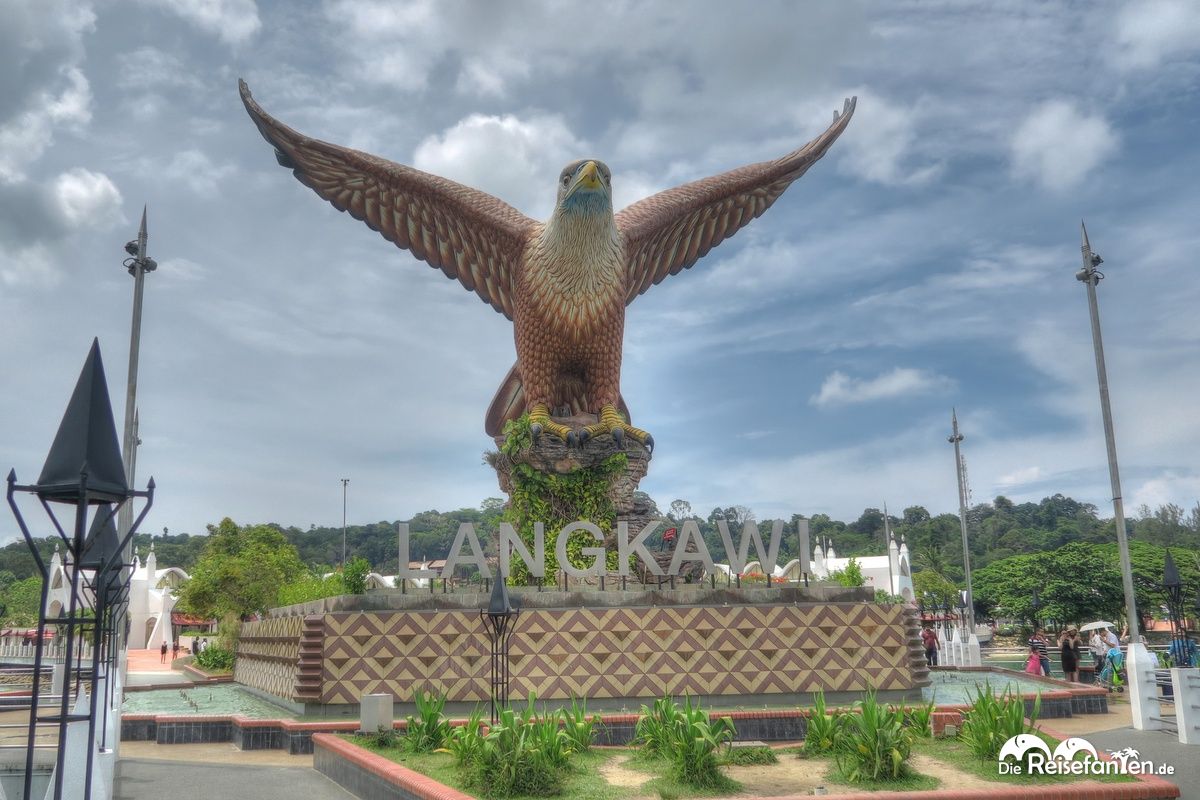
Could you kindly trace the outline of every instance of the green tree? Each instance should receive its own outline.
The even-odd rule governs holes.
[[[359,595],[364,594],[366,590],[366,581],[370,568],[370,563],[364,558],[360,556],[355,556],[346,565],[343,571],[343,578],[345,589],[348,594]]]
[[[940,574],[931,570],[923,570],[913,574],[914,593],[916,598],[920,599],[930,608],[956,607],[959,601],[959,587]]]
[[[210,618],[239,617],[264,612],[276,604],[280,588],[304,574],[305,570],[296,550],[277,527],[262,525],[240,527],[228,517],[215,526],[209,526],[209,539],[191,574],[190,580],[178,591],[180,610]]]

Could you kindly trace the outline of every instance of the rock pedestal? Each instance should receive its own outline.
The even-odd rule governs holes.
[[[566,476],[587,469],[600,469],[615,453],[624,452],[628,461],[623,470],[607,479],[607,489],[603,490],[611,502],[615,515],[615,522],[627,522],[631,537],[639,532],[655,515],[649,498],[636,492],[640,481],[647,473],[651,454],[645,446],[628,436],[620,447],[609,434],[589,439],[581,445],[569,445],[556,437],[543,433],[528,446],[511,453],[505,435],[495,437],[498,452],[488,454],[487,461],[496,470],[500,489],[511,499],[514,488],[513,468],[517,464],[525,464],[539,472],[550,475]],[[571,507],[569,502],[557,497],[551,501],[556,515],[563,519],[573,521],[587,518],[582,510]],[[554,417],[555,421],[576,429],[597,422],[596,415],[583,414],[571,417]],[[606,538],[605,547],[616,552],[616,523]]]

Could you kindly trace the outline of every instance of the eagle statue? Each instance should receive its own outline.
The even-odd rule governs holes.
[[[262,135],[275,149],[278,162],[338,210],[348,212],[388,240],[456,280],[514,323],[517,358],[488,409],[484,427],[490,436],[499,436],[505,423],[528,412],[532,434],[548,433],[573,444],[608,433],[620,444],[627,435],[652,448],[653,438],[633,425],[620,386],[625,307],[650,287],[687,268],[770,207],[792,183],[822,157],[847,126],[857,101],[850,97],[822,135],[778,159],[753,164],[657,193],[613,214],[610,167],[595,158],[570,162],[558,176],[556,205],[548,221],[537,222],[497,198],[459,183],[369,154],[304,136],[262,111],[244,81],[238,81],[243,104]],[[596,415],[597,423],[573,428],[562,422],[582,414]]]

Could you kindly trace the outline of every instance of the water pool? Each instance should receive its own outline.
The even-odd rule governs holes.
[[[209,686],[198,686],[187,689],[167,689],[132,692],[127,693],[121,709],[123,713],[150,713],[180,715],[192,714],[201,715],[228,715],[239,714],[250,718],[269,719],[294,719],[297,715],[284,707],[261,699],[228,683]]]
[[[922,689],[923,698],[927,701],[932,700],[939,704],[964,704],[969,702],[971,697],[986,686],[990,686],[992,693],[999,696],[1007,690],[1015,694],[1031,694],[1056,690],[1058,687],[1018,675],[1013,675],[997,672],[962,672],[935,670],[930,675],[932,684]]]

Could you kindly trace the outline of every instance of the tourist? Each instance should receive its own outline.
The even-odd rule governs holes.
[[[1042,666],[1042,658],[1041,653],[1036,645],[1031,643],[1029,652],[1024,672],[1032,675],[1039,676],[1043,675]]]
[[[1079,677],[1078,672],[1080,657],[1080,642],[1077,632],[1074,628],[1069,628],[1060,639],[1060,648],[1062,667],[1064,674],[1064,679],[1071,682],[1078,682]]]
[[[168,646],[164,639],[160,649],[160,663],[165,663],[168,650]]]
[[[1089,641],[1089,648],[1094,657],[1094,668],[1097,672],[1102,669],[1104,664],[1108,649],[1109,649],[1100,633],[1100,629],[1094,629]]]
[[[938,637],[931,624],[926,624],[921,636],[924,647],[927,660],[927,665],[931,667],[938,665],[938,652],[940,645]]]
[[[172,660],[176,659],[179,654],[180,645],[178,639],[175,639],[172,644]]]
[[[1048,651],[1048,645],[1045,636],[1045,630],[1039,627],[1028,641],[1029,645],[1038,651],[1041,662],[1042,671],[1042,675],[1047,676],[1051,676],[1051,666]]]
[[[1107,649],[1120,649],[1120,642],[1115,633],[1111,628],[1105,628],[1103,636]]]

